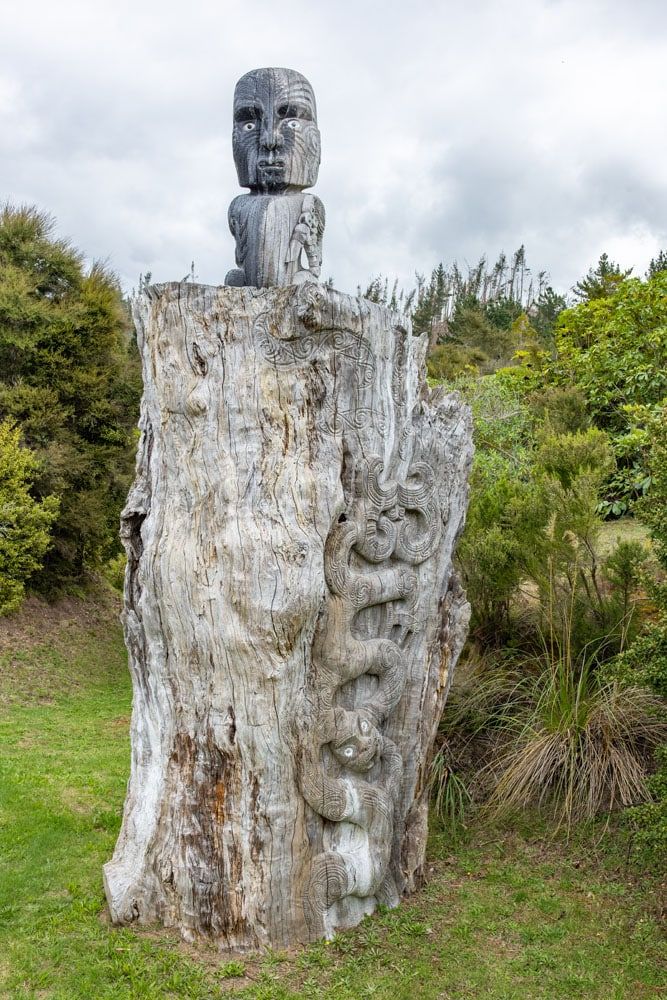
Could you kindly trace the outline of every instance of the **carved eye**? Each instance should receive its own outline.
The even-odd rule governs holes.
[[[353,746],[349,745],[343,748],[343,753],[346,758],[350,758],[354,756],[355,750]]]
[[[257,124],[253,121],[249,121],[244,123],[243,128],[244,131],[249,132],[254,130]]]
[[[298,130],[300,127],[300,122],[296,119],[291,119],[286,122],[287,127],[294,130]]]

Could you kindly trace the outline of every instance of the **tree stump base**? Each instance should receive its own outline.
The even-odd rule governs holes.
[[[378,305],[310,283],[262,290],[173,283],[146,288],[133,303],[145,378],[137,475],[121,520],[128,560],[123,617],[134,689],[131,772],[121,833],[112,859],[103,872],[113,922],[162,923],[191,940],[204,935],[233,950],[282,947],[319,938],[355,924],[380,902],[391,906],[419,883],[427,833],[428,771],[440,715],[467,628],[469,609],[452,567],[453,548],[464,522],[472,447],[470,413],[455,394],[431,393],[424,382],[426,337],[413,337],[407,320]]]

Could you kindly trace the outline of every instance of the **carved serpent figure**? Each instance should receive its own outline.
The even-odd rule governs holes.
[[[353,483],[347,511],[332,528],[326,542],[324,558],[328,593],[313,641],[314,684],[304,700],[304,726],[299,741],[299,771],[301,791],[309,805],[322,817],[335,824],[345,846],[326,850],[314,859],[304,902],[307,920],[333,930],[328,910],[347,896],[369,897],[390,905],[397,902],[396,886],[389,870],[395,809],[401,794],[403,763],[396,745],[383,734],[383,724],[400,700],[407,679],[406,642],[416,627],[417,577],[411,568],[428,559],[439,541],[441,525],[432,472],[424,463],[414,463],[405,483],[382,479],[383,460],[374,457],[362,463]],[[376,685],[365,685],[361,695],[353,683],[366,674],[376,678]],[[355,708],[346,708],[340,703],[351,698]]]

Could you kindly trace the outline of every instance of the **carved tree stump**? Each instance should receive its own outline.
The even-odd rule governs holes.
[[[463,525],[472,448],[469,411],[454,394],[430,394],[423,379],[426,338],[412,336],[407,321],[379,306],[310,284],[262,290],[167,284],[146,289],[134,303],[144,375],[138,474],[121,521],[128,556],[124,622],[134,688],[131,773],[121,834],[104,878],[113,921],[160,922],[191,938],[206,934],[231,949],[283,946],[320,937],[356,923],[380,901],[392,906],[419,881],[426,841],[428,765],[452,670],[465,638],[469,609],[452,568],[453,547]]]

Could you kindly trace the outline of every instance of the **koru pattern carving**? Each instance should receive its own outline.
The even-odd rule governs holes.
[[[390,864],[395,808],[400,799],[403,763],[397,747],[384,733],[384,724],[399,702],[407,679],[406,647],[418,624],[416,567],[433,555],[440,538],[441,524],[432,469],[421,461],[414,464],[405,482],[385,478],[382,459],[375,457],[363,462],[353,484],[346,511],[330,531],[325,548],[325,574],[328,592],[313,642],[313,683],[305,695],[300,722],[298,762],[301,793],[315,812],[344,832],[344,846],[333,847],[314,857],[304,900],[306,918],[314,925],[329,929],[328,911],[348,896],[371,898],[391,906],[398,901]],[[365,674],[377,679],[376,685],[350,690]]]
[[[301,74],[289,69],[267,68],[254,70],[244,75],[237,84],[234,97],[233,151],[240,186],[249,188],[251,193],[237,196],[229,207],[229,226],[236,243],[236,268],[227,273],[226,285],[262,287],[285,286],[319,278],[322,260],[322,239],[325,226],[324,206],[318,197],[304,191],[316,183],[321,149],[314,94],[311,85]]]
[[[361,430],[370,424],[380,433],[385,433],[387,414],[381,409],[367,406],[365,401],[373,397],[372,385],[376,375],[376,359],[370,344],[362,332],[363,324],[361,313],[353,314],[349,311],[336,316],[332,298],[327,296],[321,286],[308,283],[298,289],[297,312],[301,326],[297,336],[282,338],[273,333],[279,325],[274,314],[267,312],[260,313],[253,323],[253,341],[267,361],[279,368],[310,364],[318,359],[325,362],[318,370],[327,387],[322,399],[321,421],[325,432],[334,433]]]

